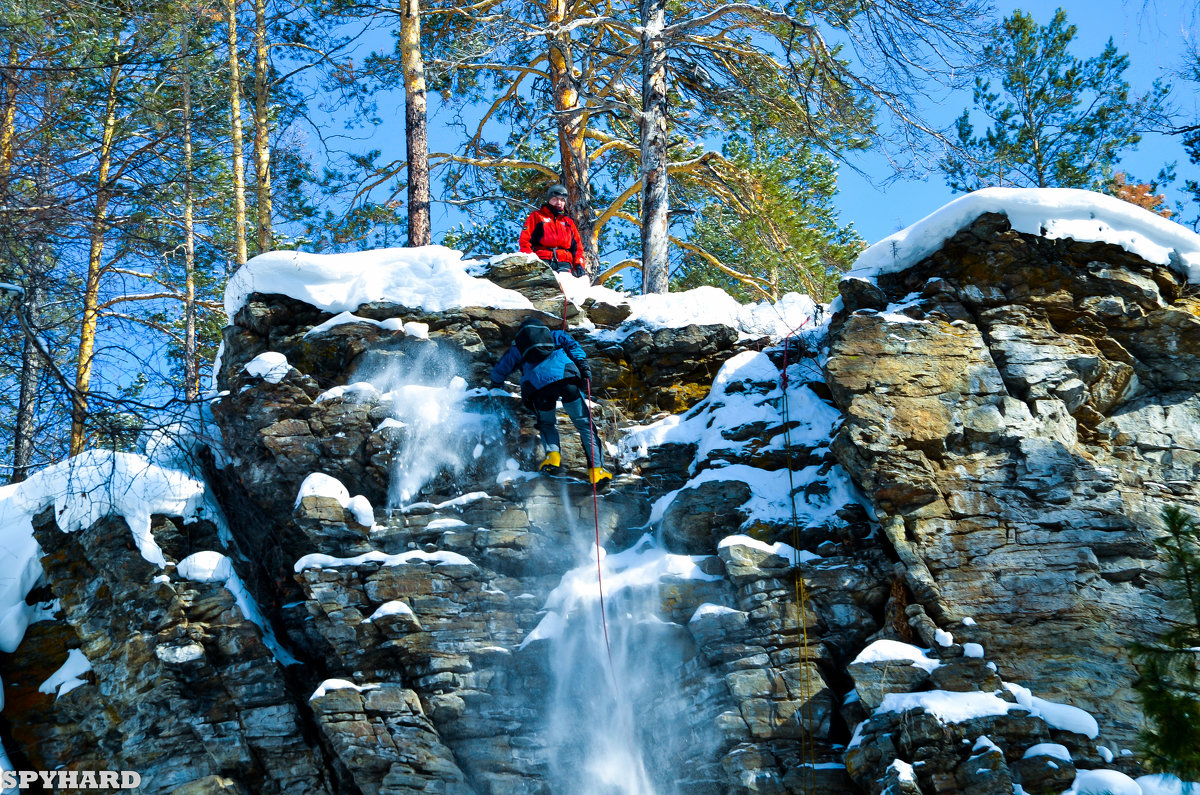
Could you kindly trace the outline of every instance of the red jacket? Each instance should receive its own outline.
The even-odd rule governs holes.
[[[566,214],[556,215],[547,204],[530,214],[526,221],[519,240],[520,251],[534,254],[544,260],[551,262],[557,261],[582,266],[584,261],[583,245],[577,228],[570,216]]]

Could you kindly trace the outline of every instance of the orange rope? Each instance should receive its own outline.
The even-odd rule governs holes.
[[[804,614],[804,605],[807,601],[806,587],[800,570],[798,518],[796,508],[791,449],[789,404],[788,395],[788,356],[791,337],[808,323],[807,318],[800,326],[788,333],[784,340],[784,352],[781,382],[785,443],[789,481],[789,494],[791,505],[791,515],[795,598],[798,612],[797,619],[801,628],[803,652],[801,678],[801,697],[804,703],[803,712],[810,726],[803,727],[802,754],[807,760],[809,767],[802,779],[805,793],[814,792],[816,773],[816,749],[811,727],[813,715],[812,696],[812,686],[809,674],[809,664],[810,660],[807,627]]]

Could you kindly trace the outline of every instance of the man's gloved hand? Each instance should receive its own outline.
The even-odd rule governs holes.
[[[592,379],[591,369],[588,363],[584,362],[579,365],[580,373],[582,378],[586,381],[590,382]]]

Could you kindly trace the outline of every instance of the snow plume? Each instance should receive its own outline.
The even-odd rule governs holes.
[[[688,692],[685,663],[692,652],[688,629],[662,617],[662,584],[721,579],[704,573],[698,566],[699,558],[668,553],[646,535],[624,552],[601,555],[607,638],[601,618],[595,547],[580,557],[581,566],[567,573],[548,598],[543,619],[520,646],[542,645],[550,661],[554,684],[545,713],[553,790],[591,795],[664,795],[686,789],[679,780],[678,759],[715,759],[720,738],[697,733],[697,694]],[[571,537],[588,538],[588,527],[578,527]]]
[[[504,448],[499,417],[478,407],[479,398],[487,395],[487,389],[468,390],[467,369],[452,350],[431,340],[413,338],[403,350],[379,359],[382,363],[359,375],[381,393],[380,400],[391,407],[392,415],[386,425],[393,429],[393,449],[388,500],[388,507],[403,507],[415,501],[425,488],[438,486],[443,477],[458,485],[465,475],[501,471]],[[453,487],[455,494],[465,489]]]

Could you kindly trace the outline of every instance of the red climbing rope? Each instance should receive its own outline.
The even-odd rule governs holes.
[[[597,570],[597,579],[601,619],[609,666],[613,681],[614,688],[617,688],[617,677],[613,660],[607,625],[602,578],[601,554],[602,550],[600,538],[597,483],[593,480],[592,485],[593,504],[595,521],[595,539]],[[588,416],[590,433],[588,462],[593,468],[596,464],[596,434],[591,407],[592,396],[590,379],[585,379],[587,399],[585,406]]]
[[[562,331],[566,332],[568,327],[567,324],[567,315],[568,297],[558,276],[557,272],[554,272],[556,284],[558,285],[563,298],[562,317]]]

